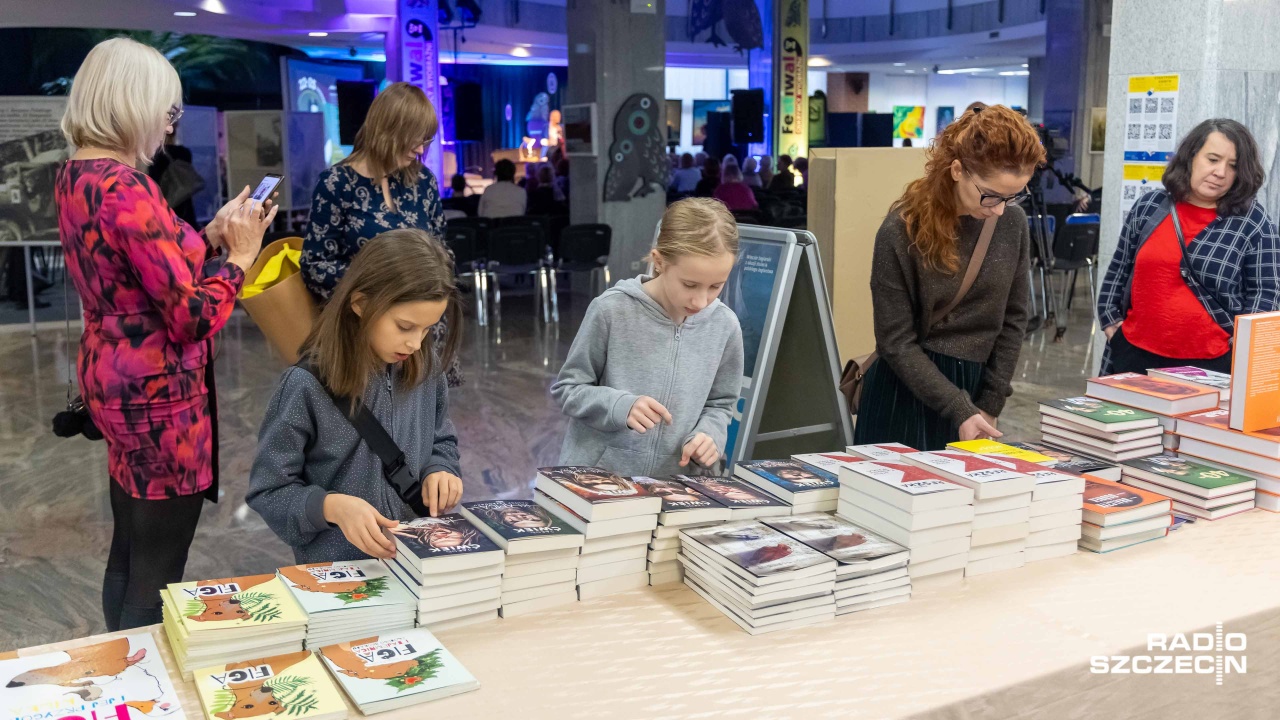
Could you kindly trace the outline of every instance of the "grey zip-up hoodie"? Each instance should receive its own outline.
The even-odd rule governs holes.
[[[640,285],[650,277],[642,276],[621,281],[591,303],[551,393],[563,412],[571,418],[559,461],[563,465],[596,465],[624,476],[673,474],[690,469],[678,466],[684,445],[699,431],[709,435],[723,454],[730,420],[739,397],[744,363],[741,328],[735,313],[718,299],[678,327]],[[641,434],[627,427],[627,416],[640,396],[650,396],[666,407],[673,417],[672,425],[661,424]]]
[[[284,372],[277,390],[270,401],[259,434],[258,452],[252,469],[246,501],[293,550],[298,563],[363,559],[368,557],[344,538],[341,530],[325,521],[323,510],[324,497],[331,492],[361,497],[388,519],[408,520],[416,517],[384,477],[381,462],[334,403],[319,381],[309,371],[294,366]],[[390,368],[373,377],[364,402],[404,452],[407,466],[420,478],[441,470],[460,476],[456,433],[448,414],[448,390],[444,374],[437,373],[410,391],[393,385]]]

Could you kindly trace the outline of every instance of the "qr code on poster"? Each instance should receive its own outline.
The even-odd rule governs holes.
[[[1155,139],[1157,134],[1157,126],[1154,124],[1148,124],[1143,127],[1143,139]]]
[[[1129,114],[1140,114],[1142,111],[1143,103],[1141,98],[1134,98],[1129,101]]]
[[[1159,127],[1159,139],[1166,140],[1171,140],[1173,132],[1173,124],[1161,124]]]
[[[1136,200],[1137,194],[1137,186],[1131,185],[1123,186],[1123,200]]]
[[[1145,98],[1145,113],[1154,113],[1158,111],[1158,98]]]
[[[1160,113],[1172,113],[1175,109],[1175,98],[1160,98]]]
[[[1129,124],[1127,131],[1127,139],[1132,140],[1136,140],[1141,139],[1141,124]]]

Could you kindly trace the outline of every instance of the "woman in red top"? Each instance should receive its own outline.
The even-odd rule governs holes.
[[[1165,190],[1150,193],[1139,200],[1125,224],[1140,226],[1137,230],[1128,227],[1110,267],[1097,307],[1109,344],[1103,372],[1142,372],[1155,368],[1190,365],[1225,373],[1230,373],[1231,321],[1237,313],[1273,309],[1276,296],[1276,230],[1254,199],[1265,178],[1257,146],[1248,130],[1235,121],[1219,119],[1202,122],[1183,140],[1163,175]]]
[[[175,70],[158,51],[128,39],[116,37],[93,48],[76,74],[61,127],[76,152],[59,172],[56,185],[60,235],[70,273],[84,306],[84,327],[79,356],[79,382],[87,410],[106,440],[114,530],[102,594],[106,626],[112,631],[160,622],[160,588],[181,578],[204,498],[216,500],[216,432],[212,338],[227,322],[247,269],[254,261],[277,208],[266,211],[248,198],[249,189],[223,208],[201,237],[168,207],[158,186],[142,171],[181,115],[181,87]]]

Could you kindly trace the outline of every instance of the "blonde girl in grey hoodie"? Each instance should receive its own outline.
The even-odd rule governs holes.
[[[592,302],[551,393],[563,412],[571,418],[559,461],[561,465],[598,466],[624,476],[686,473],[692,463],[709,468],[719,461],[726,442],[727,429],[739,396],[744,363],[741,328],[735,313],[718,299],[739,252],[735,219],[719,200],[693,197],[670,205],[663,217],[656,246],[651,253],[655,274],[622,281]]]

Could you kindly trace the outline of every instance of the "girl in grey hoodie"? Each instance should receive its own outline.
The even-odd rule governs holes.
[[[652,256],[655,274],[622,281],[592,302],[551,393],[570,421],[559,461],[561,465],[598,466],[624,476],[673,474],[685,471],[691,462],[710,468],[719,461],[727,438],[727,430],[740,394],[744,361],[741,329],[735,313],[718,299],[738,255],[738,235],[735,220],[723,204],[714,199],[694,198],[673,203],[665,212]]]

